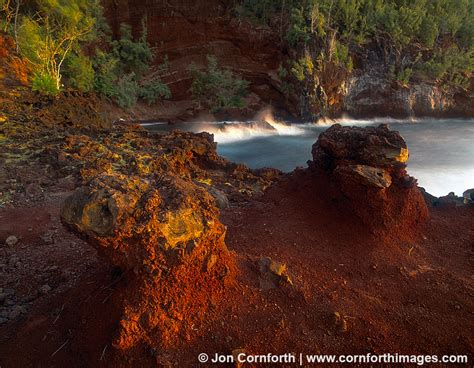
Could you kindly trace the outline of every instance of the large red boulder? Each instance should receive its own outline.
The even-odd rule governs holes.
[[[68,137],[58,155],[59,163],[64,166],[79,165],[82,184],[64,203],[61,214],[62,222],[70,229],[93,245],[101,256],[120,269],[124,279],[120,290],[114,293],[112,303],[122,316],[118,322],[113,346],[122,351],[143,345],[158,351],[189,338],[201,324],[210,320],[209,310],[215,311],[229,284],[233,284],[236,268],[233,254],[227,250],[224,240],[226,229],[219,219],[218,205],[230,200],[242,200],[242,192],[258,194],[271,182],[271,172],[254,172],[243,166],[232,164],[217,155],[216,146],[211,135],[174,132],[165,135],[153,134],[138,129],[120,130],[95,138],[79,135]]]
[[[312,149],[313,160],[310,164],[310,168],[324,174],[334,188],[335,196],[343,206],[351,210],[368,226],[375,232],[381,232],[414,229],[424,221],[428,214],[427,206],[414,178],[408,175],[406,169],[409,153],[406,143],[398,132],[390,130],[387,125],[381,125],[377,127],[346,127],[336,124],[321,134]]]

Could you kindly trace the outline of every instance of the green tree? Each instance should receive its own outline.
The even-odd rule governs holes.
[[[68,79],[70,86],[83,92],[87,92],[93,89],[94,85],[94,80],[95,72],[94,72],[92,60],[79,51],[78,53],[71,53],[69,57],[66,59],[66,63],[65,70],[64,74]]]
[[[190,67],[189,70],[193,80],[191,88],[194,100],[200,105],[209,108],[211,112],[217,112],[223,109],[232,107],[241,108],[245,106],[245,102],[244,98],[248,93],[247,91],[249,82],[236,76],[229,70],[222,69],[218,67],[217,59],[213,56],[207,56],[208,63],[207,70],[203,71],[198,69],[193,63]]]
[[[171,92],[168,86],[162,82],[158,79],[154,79],[141,84],[139,92],[139,97],[146,101],[150,105],[154,103],[160,99],[167,99],[171,97]]]
[[[108,46],[109,52],[98,49],[93,59],[93,66],[95,73],[93,84],[96,91],[101,94],[108,97],[117,102],[118,105],[125,108],[132,108],[140,97],[150,105],[160,99],[166,99],[171,97],[171,93],[168,87],[163,83],[159,77],[156,77],[143,81],[145,73],[149,72],[151,63],[153,60],[153,53],[146,39],[147,32],[145,24],[143,24],[141,34],[138,40],[133,39],[130,26],[122,24],[120,28],[120,38],[109,42]],[[168,68],[167,57],[162,65],[158,67],[158,71],[164,71]],[[106,29],[104,33],[108,33]]]
[[[133,72],[129,74],[125,75],[118,80],[115,98],[119,106],[126,108],[131,108],[136,104],[139,90],[139,86],[134,74]]]
[[[97,0],[37,0],[29,7],[29,13],[23,14],[20,21],[21,25],[18,30],[18,44],[23,55],[33,66],[37,73],[36,78],[47,75],[55,81],[56,91],[60,91],[63,67],[66,59],[77,44],[81,41],[87,39],[87,34],[93,30],[95,20],[93,9],[99,6]]]
[[[112,41],[111,47],[112,45],[113,55],[120,61],[117,65],[118,69],[118,73],[134,73],[139,80],[149,69],[149,65],[153,59],[153,54],[149,45],[146,40],[146,35],[147,33],[146,28],[143,24],[141,36],[138,41],[134,41],[132,37],[131,27],[126,24],[121,24],[120,29],[120,39]]]

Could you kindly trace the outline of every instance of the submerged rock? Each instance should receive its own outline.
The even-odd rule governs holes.
[[[334,197],[346,207],[352,210],[362,221],[366,225],[374,231],[387,231],[396,228],[404,228],[416,226],[424,221],[428,213],[427,207],[422,195],[416,184],[416,180],[407,174],[406,169],[409,153],[406,143],[398,132],[391,131],[386,124],[375,127],[346,127],[336,124],[321,134],[312,149],[313,161],[309,163],[311,169],[326,175],[334,189]]]

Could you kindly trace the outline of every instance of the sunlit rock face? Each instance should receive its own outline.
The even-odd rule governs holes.
[[[408,227],[413,228],[422,223],[428,213],[426,205],[413,177],[408,175],[406,169],[409,153],[406,143],[398,132],[391,131],[386,124],[375,127],[343,127],[339,125],[334,125],[320,135],[312,150],[313,160],[310,164],[310,168],[327,175],[335,189],[335,194],[343,205],[351,210],[368,226],[376,232],[381,231],[385,232]]]
[[[336,124],[328,129],[320,135],[317,142],[313,145],[312,152],[314,162],[323,167],[334,167],[340,164],[359,164],[377,167],[389,168],[394,167],[404,168],[405,164],[408,160],[408,149],[406,144],[402,137],[396,132],[389,130],[387,125],[381,125],[377,127],[346,127]]]
[[[226,228],[219,220],[218,202],[215,192],[235,200],[243,200],[242,193],[251,196],[262,192],[272,179],[265,171],[255,172],[242,165],[233,164],[218,156],[215,150],[216,146],[211,135],[174,132],[164,135],[151,134],[143,130],[124,129],[93,139],[86,136],[69,136],[58,155],[60,165],[80,165],[82,185],[65,201],[61,213],[62,222],[75,233],[84,238],[97,249],[99,254],[112,265],[120,267],[124,281],[113,295],[113,304],[122,314],[115,337],[114,347],[125,350],[144,344],[156,350],[189,338],[196,330],[191,327],[211,318],[208,312],[219,307],[222,293],[233,283],[236,271],[233,254],[228,251],[224,242]]]
[[[88,239],[112,264],[120,266],[124,273],[129,274],[130,284],[119,302],[123,315],[114,345],[121,349],[131,348],[138,342],[147,342],[152,346],[172,343],[183,327],[183,316],[190,316],[189,320],[202,318],[209,302],[233,277],[233,260],[224,243],[225,228],[218,219],[218,212],[213,199],[204,189],[173,175],[154,181],[144,178],[119,175],[104,175],[93,179],[87,187],[82,187],[66,200],[61,213],[63,222],[76,232]]]

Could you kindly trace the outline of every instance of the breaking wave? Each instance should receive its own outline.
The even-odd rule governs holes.
[[[362,126],[384,124],[402,124],[423,122],[426,119],[420,118],[396,119],[389,117],[379,117],[367,119],[357,119],[347,116],[334,119],[326,118],[322,118],[314,122],[291,124],[281,121],[276,120],[269,109],[258,114],[252,121],[231,121],[208,123],[210,122],[203,122],[193,126],[193,131],[205,131],[214,134],[215,141],[219,143],[224,144],[253,139],[261,137],[280,136],[295,136],[307,134],[309,130],[325,128],[335,124],[339,124],[345,126]]]
[[[282,136],[290,136],[301,135],[305,133],[305,130],[301,127],[297,125],[292,125],[279,121],[275,120],[273,116],[269,110],[266,110],[256,116],[255,120],[244,122],[238,121],[234,121],[215,123],[200,123],[198,130],[201,131],[205,131],[213,134],[216,142],[224,144],[261,137],[281,135]]]
[[[421,121],[421,119],[415,117],[403,119],[397,119],[389,117],[378,117],[367,119],[357,119],[347,116],[343,116],[340,118],[333,119],[329,118],[322,118],[317,121],[316,125],[321,127],[334,125],[335,124],[339,124],[345,126],[356,126],[375,125],[379,124],[400,123],[415,123]]]

